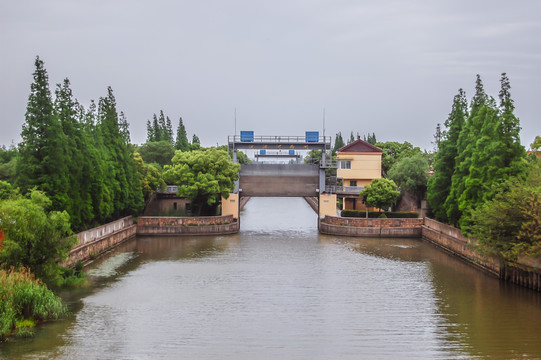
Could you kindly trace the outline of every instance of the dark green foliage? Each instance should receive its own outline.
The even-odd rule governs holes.
[[[68,177],[67,138],[58,119],[51,97],[48,81],[48,76],[41,60],[37,57],[35,63],[34,81],[31,86],[31,93],[29,97],[25,117],[25,121],[21,135],[23,141],[19,147],[20,157],[16,169],[16,183],[23,193],[35,188],[41,190],[47,194],[51,200],[55,209],[65,209],[69,201],[68,186]]]
[[[180,117],[179,120],[179,124],[177,128],[175,147],[176,150],[187,151],[191,150],[190,149],[190,144],[187,138],[187,135],[185,127],[183,123],[182,117]]]
[[[378,218],[383,213],[388,218],[417,218],[419,217],[418,213],[414,212],[390,212],[388,211],[382,212],[368,211],[368,218]],[[363,210],[341,210],[341,217],[350,217],[365,218],[367,213]]]
[[[139,147],[137,150],[141,156],[145,163],[158,163],[163,169],[163,166],[171,164],[171,160],[174,155],[175,150],[172,145],[169,141],[165,140],[166,141],[147,142]]]
[[[528,165],[528,169],[523,176],[511,177],[505,182],[498,186],[496,194],[492,200],[488,201],[472,212],[472,225],[465,229],[467,233],[477,238],[482,249],[488,252],[494,252],[508,261],[515,262],[522,256],[541,256],[541,162],[536,161]]]
[[[365,135],[363,139],[365,141],[372,145],[376,145],[377,142],[375,133],[370,134],[366,135]]]
[[[348,145],[349,144],[355,141],[355,137],[353,133],[353,131],[351,131],[350,136],[348,141]]]
[[[440,142],[435,164],[435,175],[429,182],[427,199],[437,220],[446,220],[454,225],[459,224],[464,231],[473,225],[472,214],[485,203],[494,198],[496,190],[501,183],[523,171],[525,164],[525,150],[520,143],[519,132],[519,121],[514,114],[514,105],[510,95],[510,87],[509,80],[504,72],[501,79],[500,102],[499,107],[494,99],[486,95],[481,79],[478,74],[476,81],[476,92],[471,102],[469,115],[467,112],[463,90],[455,98],[452,110],[445,125],[449,129]]]
[[[369,207],[375,207],[383,210],[395,204],[400,194],[394,181],[383,178],[372,180],[371,184],[365,187],[365,189],[360,192],[360,196],[363,198],[363,202]]]
[[[429,169],[428,166],[428,162],[424,156],[420,154],[416,154],[411,157],[402,157],[390,170],[388,176],[391,179],[397,184],[401,192],[407,191],[416,194],[421,198],[424,196],[426,189],[428,176],[427,173]]]
[[[0,201],[0,222],[5,236],[3,246],[0,252],[0,267],[8,269],[12,266],[16,268],[23,266],[29,268],[37,277],[50,284],[55,284],[59,281],[60,269],[56,262],[66,258],[70,249],[76,241],[70,229],[69,216],[67,212],[47,211],[52,202],[41,192],[35,190],[30,193],[30,198],[18,196]]]
[[[171,120],[164,114],[163,110],[160,110],[159,117],[154,113],[152,123],[147,119],[147,142],[157,142],[166,141],[173,145],[175,144],[174,137]]]
[[[335,142],[332,150],[332,154],[335,156],[338,150],[346,145],[342,137],[341,132],[336,133]]]
[[[0,147],[0,180],[9,181],[7,182],[14,183],[15,181],[16,167],[18,156],[18,152],[16,146],[11,146],[9,149],[4,146]]]
[[[448,220],[446,207],[444,205],[450,193],[451,184],[458,152],[457,148],[458,138],[468,116],[466,94],[461,88],[455,97],[450,114],[444,124],[447,130],[436,134],[438,152],[435,154],[434,175],[428,180],[427,191],[427,200],[431,210],[437,220],[444,222]]]
[[[129,214],[135,213],[141,209],[143,205],[143,197],[141,189],[141,184],[137,174],[136,164],[131,153],[129,143],[126,142],[119,124],[119,119],[116,108],[116,101],[111,88],[109,87],[107,96],[100,98],[98,109],[98,127],[101,133],[103,140],[103,148],[105,152],[105,167],[107,175],[104,181],[111,195],[113,207],[111,215],[115,218]]]
[[[62,85],[58,84],[56,90],[55,109],[63,131],[66,136],[66,154],[67,176],[68,180],[66,185],[69,195],[68,199],[65,204],[64,209],[69,213],[73,229],[80,230],[93,221],[94,215],[92,206],[91,191],[91,186],[89,173],[93,165],[88,163],[89,159],[89,145],[88,137],[83,135],[83,121],[84,112],[79,104],[73,97],[69,80],[65,79]]]

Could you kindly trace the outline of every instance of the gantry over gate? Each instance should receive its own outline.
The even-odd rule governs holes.
[[[233,161],[237,163],[237,150],[276,150],[297,151],[322,150],[322,160],[320,164],[242,164],[239,179],[235,191],[242,196],[258,196],[262,197],[277,196],[297,197],[308,196],[316,196],[325,189],[325,169],[330,167],[325,157],[325,151],[331,149],[331,136],[319,136],[319,132],[306,132],[305,136],[256,136],[250,131],[241,131],[241,135],[228,136],[228,148],[233,151]]]

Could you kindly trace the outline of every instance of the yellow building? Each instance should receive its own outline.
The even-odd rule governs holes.
[[[374,179],[381,178],[381,170],[382,150],[377,147],[359,139],[339,149],[337,155],[338,166],[337,173],[337,181],[343,185],[336,187],[336,193],[338,197],[343,199],[343,209],[366,210],[359,195],[360,191]]]

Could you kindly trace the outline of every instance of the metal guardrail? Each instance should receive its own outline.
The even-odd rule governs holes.
[[[305,143],[309,142],[312,143],[315,141],[308,141],[306,136],[254,136],[252,141],[241,141],[241,135],[235,135],[233,136],[228,136],[228,142],[231,143],[235,142],[250,143],[285,143]],[[319,136],[317,143],[331,143],[331,136]]]
[[[336,186],[332,185],[330,186],[326,186],[326,192],[329,193],[344,194],[359,195],[359,193],[365,188],[362,186]]]

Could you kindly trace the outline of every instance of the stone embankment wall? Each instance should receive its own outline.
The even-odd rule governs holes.
[[[499,260],[493,257],[483,256],[477,253],[473,248],[476,244],[474,239],[469,239],[464,237],[459,229],[439,222],[425,217],[425,221],[422,230],[422,238],[436,245],[453,254],[466,260],[481,269],[486,271],[491,274],[499,277],[501,268]]]
[[[469,239],[464,237],[459,229],[453,227],[425,217],[425,221],[422,230],[422,238],[464,259],[475,266],[499,278],[537,291],[541,291],[541,259],[520,258],[517,265],[513,265],[503,264],[500,260],[494,257],[487,256],[483,256],[476,252],[474,248],[476,244],[475,239]]]
[[[224,216],[200,217],[142,217],[138,218],[137,229],[137,235],[205,235],[228,234],[237,233],[239,230],[239,222],[234,220],[233,215],[226,215]]]
[[[72,266],[79,261],[85,262],[106,251],[114,247],[122,242],[135,236],[136,234],[136,226],[133,222],[132,215],[110,223],[76,234],[79,241],[70,252],[67,261],[62,265],[67,266]]]
[[[320,222],[320,232],[324,234],[349,236],[368,237],[403,237],[408,238],[421,237],[423,218],[418,218],[414,219],[410,218],[389,219],[371,218],[349,218],[329,216],[325,216]]]

